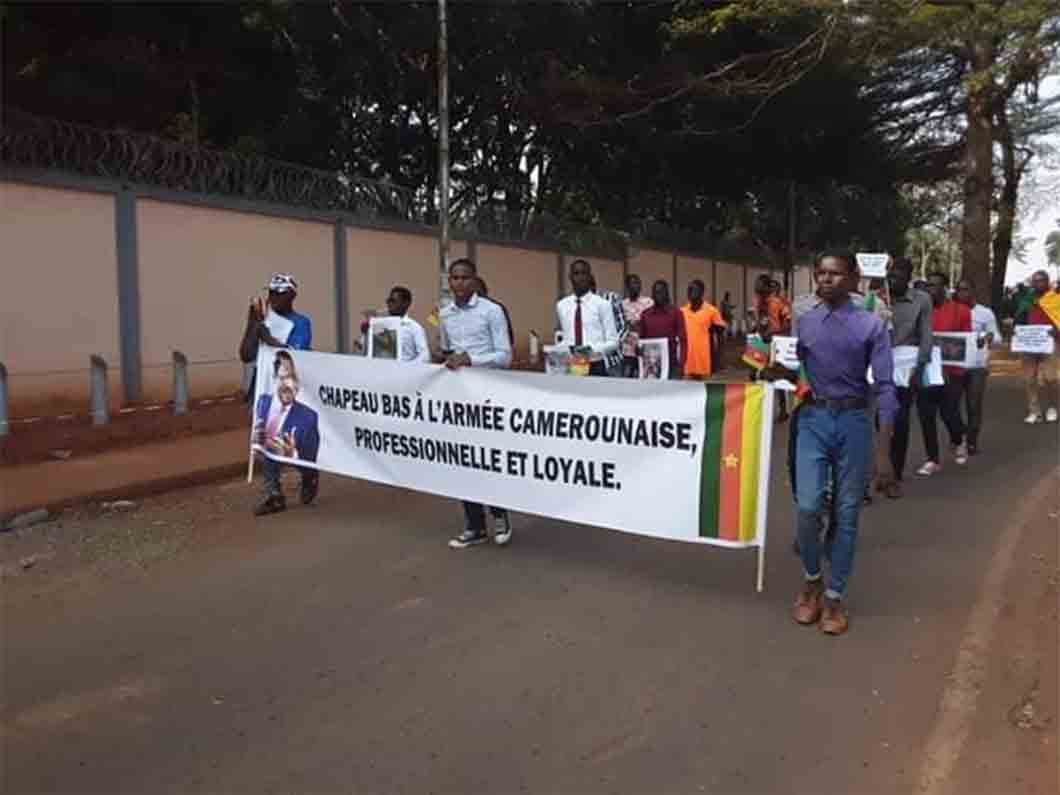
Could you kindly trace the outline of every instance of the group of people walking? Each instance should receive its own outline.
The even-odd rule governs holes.
[[[942,467],[937,418],[941,416],[949,436],[952,463],[962,467],[982,452],[981,437],[991,346],[1002,341],[994,311],[978,301],[975,282],[963,277],[952,292],[946,273],[931,273],[922,289],[912,286],[913,262],[901,257],[890,260],[886,280],[858,294],[859,274],[854,256],[844,251],[821,254],[815,262],[816,293],[795,299],[792,322],[806,395],[791,423],[789,457],[797,508],[796,550],[804,568],[804,583],[795,600],[792,617],[800,624],[818,624],[825,634],[842,635],[850,625],[843,603],[853,567],[861,508],[869,502],[874,479],[876,493],[901,499],[914,404],[920,419],[927,460],[915,471],[922,477],[934,476]],[[1030,411],[1027,423],[1057,421],[1057,357],[1056,353],[1024,355]],[[976,346],[970,363],[943,366],[942,383],[927,376],[937,333],[961,333]],[[1055,341],[1060,325],[1039,306],[1050,287],[1047,275],[1040,271],[1030,279],[1035,299],[1016,323],[1048,325]],[[894,349],[900,345],[916,349],[915,365],[899,384],[895,378]],[[1042,415],[1038,393],[1047,379],[1053,406]],[[774,368],[769,377],[793,378],[790,372]],[[827,583],[822,576],[823,560],[831,566]]]
[[[773,366],[754,376],[800,381],[790,429],[789,462],[797,508],[795,546],[805,577],[792,613],[799,624],[818,624],[823,632],[838,636],[850,626],[844,604],[856,553],[859,515],[871,492],[901,498],[914,404],[920,419],[927,458],[916,473],[929,478],[943,467],[936,420],[940,415],[948,432],[953,460],[959,467],[981,452],[980,437],[991,347],[1001,336],[992,310],[978,301],[975,283],[963,278],[952,295],[946,274],[931,273],[924,291],[912,285],[913,265],[907,258],[890,261],[886,281],[861,294],[855,256],[842,250],[819,254],[814,264],[815,292],[788,302],[768,275],[756,280],[752,324],[766,340],[777,334],[797,337],[799,372]],[[670,378],[703,379],[714,374],[733,309],[727,295],[721,311],[706,301],[703,281],[690,282],[685,306],[674,307],[666,280],[653,282],[650,298],[643,295],[641,279],[632,273],[625,279],[625,296],[598,290],[590,263],[580,258],[569,265],[570,292],[556,304],[557,339],[588,356],[590,376],[637,378],[639,348],[645,340],[666,340]],[[437,362],[454,371],[467,367],[507,368],[513,360],[514,335],[508,309],[490,296],[473,260],[463,258],[449,264],[448,281],[453,301],[439,309],[439,347],[432,353],[424,328],[408,315],[413,296],[407,288],[395,286],[387,299],[387,313],[400,319],[400,355],[404,361]],[[270,281],[267,301],[252,300],[239,353],[244,362],[255,361],[258,343],[307,351],[313,345],[310,320],[292,309],[298,285],[292,276],[280,273]],[[506,510],[464,501],[464,528],[449,541],[451,548],[462,549],[491,541],[502,546],[512,541],[512,523]],[[1024,360],[1029,408],[1028,422],[1057,421],[1057,356],[1029,356]],[[978,353],[973,367],[945,367],[943,385],[925,379],[937,331],[975,333]],[[259,515],[285,510],[277,463],[265,460],[265,496],[254,512]],[[895,346],[916,347],[916,366],[903,384],[895,383],[893,352]],[[1055,338],[1058,325],[1032,300],[1017,322],[1049,324]],[[304,468],[301,501],[311,503],[319,488],[315,470]],[[276,339],[266,318],[269,313],[281,316],[289,332],[285,340]],[[1032,291],[1039,297],[1049,290],[1048,276],[1040,272],[1031,279]],[[283,409],[263,422],[283,437]],[[1049,384],[1049,403],[1043,414],[1042,384]],[[784,402],[778,420],[788,418]]]
[[[720,334],[726,327],[721,311],[705,300],[705,285],[700,279],[693,280],[688,287],[686,304],[680,308],[672,304],[669,282],[662,280],[654,281],[650,298],[642,294],[643,286],[640,276],[632,273],[625,278],[625,296],[597,291],[590,263],[582,258],[570,263],[569,276],[572,292],[557,302],[557,337],[574,351],[586,351],[590,358],[589,374],[595,376],[636,378],[640,376],[639,357],[642,340],[665,340],[668,357],[668,378],[701,380],[712,375],[716,368],[721,344]]]

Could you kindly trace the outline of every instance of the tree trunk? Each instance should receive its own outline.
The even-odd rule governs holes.
[[[201,139],[201,102],[197,77],[194,73],[189,80],[191,132],[191,143],[196,146],[199,146]]]
[[[989,300],[995,311],[999,313],[1002,300],[1008,259],[1011,252],[1016,218],[1019,184],[1024,170],[1017,161],[1016,143],[1008,121],[1006,108],[1001,108],[997,115],[997,130],[1002,152],[1002,170],[1003,180],[998,205],[998,220],[993,242],[993,267],[991,276]]]
[[[992,96],[994,88],[988,74],[994,60],[994,46],[988,35],[979,32],[970,47],[973,78],[968,100],[967,117],[968,122],[964,163],[964,202],[961,246],[962,272],[975,280],[976,284],[988,284],[990,279],[991,214],[993,194],[992,154],[993,130]]]

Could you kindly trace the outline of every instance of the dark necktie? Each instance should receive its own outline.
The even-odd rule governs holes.
[[[576,310],[574,320],[575,346],[583,346],[583,332],[582,311],[582,307],[580,298],[576,298]]]

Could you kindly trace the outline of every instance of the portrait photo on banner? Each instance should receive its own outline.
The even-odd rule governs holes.
[[[966,367],[975,367],[977,356],[977,335],[973,333],[942,332],[934,334],[934,345],[940,348],[942,365]]]
[[[383,317],[372,317],[369,321],[368,337],[366,356],[373,359],[396,360],[401,360],[401,338],[400,331],[401,318],[389,316]]]
[[[302,391],[300,375],[292,352],[285,350],[275,352],[272,365],[262,376],[261,391],[256,403],[252,442],[254,448],[282,458],[315,462],[320,444],[318,415],[316,411],[298,399]]]
[[[638,350],[639,378],[649,380],[667,380],[669,376],[669,342],[665,337],[655,339],[643,339],[639,341]]]

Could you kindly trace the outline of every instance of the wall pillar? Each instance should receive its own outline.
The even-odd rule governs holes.
[[[140,401],[142,394],[141,328],[136,202],[136,195],[125,187],[115,194],[115,225],[117,261],[118,313],[120,360],[124,402]]]
[[[336,332],[336,345],[338,353],[350,353],[350,324],[348,286],[347,231],[345,220],[338,218],[334,224],[334,280]]]

